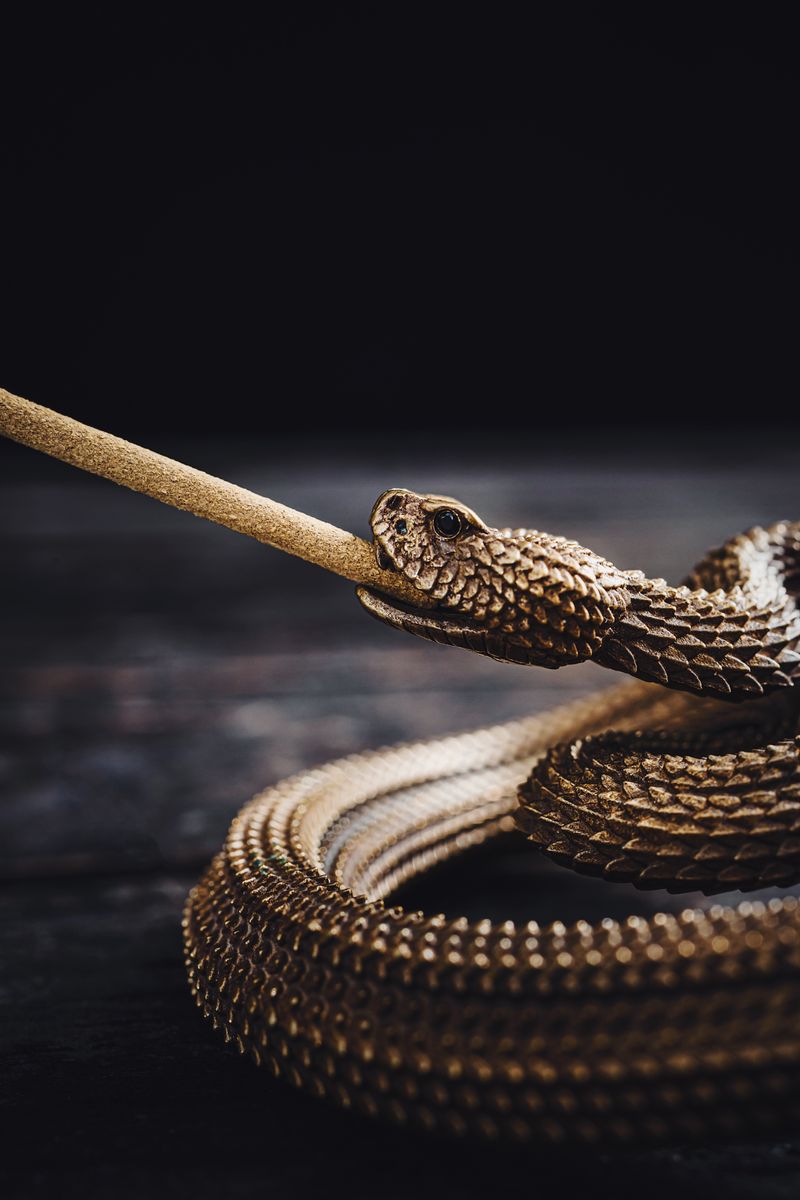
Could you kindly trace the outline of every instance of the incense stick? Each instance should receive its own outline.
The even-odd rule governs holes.
[[[243,488],[10,393],[0,387],[0,434],[72,465],[165,503],[222,525],[329,570],[359,584],[370,586],[419,607],[425,601],[419,592],[399,576],[378,567],[373,546],[349,532]]]

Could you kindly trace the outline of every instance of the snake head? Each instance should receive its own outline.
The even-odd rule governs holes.
[[[390,489],[381,495],[373,508],[370,519],[379,566],[400,573],[415,586],[435,599],[444,601],[458,593],[459,563],[466,561],[474,550],[476,539],[489,533],[488,528],[472,510],[453,498],[434,495],[419,495],[403,489]]]
[[[363,587],[358,589],[358,599],[372,615],[390,625],[441,643],[461,646],[501,660],[555,667],[589,657],[599,640],[599,626],[605,624],[606,615],[596,608],[576,607],[568,593],[576,587],[575,574],[599,559],[573,543],[528,530],[492,529],[473,510],[451,497],[419,494],[398,488],[382,493],[372,510],[371,523],[378,566],[402,574],[420,593],[419,609]]]
[[[481,589],[475,582],[475,556],[486,557],[480,545],[491,532],[474,511],[451,497],[428,494],[421,495],[405,489],[395,488],[383,492],[373,507],[370,518],[377,562],[380,567],[400,574],[420,592],[420,608],[415,608],[364,587],[357,589],[358,598],[368,612],[385,623],[434,641],[460,645],[488,654],[485,638],[474,616],[474,600]]]

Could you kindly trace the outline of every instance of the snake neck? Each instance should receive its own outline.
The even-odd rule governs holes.
[[[636,571],[627,573],[628,606],[594,657],[597,662],[653,682],[734,701],[745,700],[791,686],[800,676],[800,616],[797,605],[797,585],[800,578],[800,526],[782,523],[767,530],[755,529],[734,539],[707,556],[682,588],[671,587],[662,580],[649,580]]]

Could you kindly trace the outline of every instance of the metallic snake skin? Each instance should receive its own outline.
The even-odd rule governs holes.
[[[625,1143],[777,1131],[800,1119],[800,902],[792,895],[614,921],[516,925],[402,910],[389,899],[400,884],[435,864],[517,827],[546,855],[571,868],[646,887],[714,893],[792,885],[800,880],[799,652],[800,523],[751,530],[705,558],[681,588],[620,569],[574,543],[534,531],[492,529],[456,500],[393,489],[380,496],[371,518],[378,562],[404,575],[438,607],[411,608],[362,588],[358,598],[370,613],[397,628],[504,660],[553,668],[588,659],[638,678],[540,716],[462,735],[356,755],[288,779],[256,797],[236,818],[220,854],[189,898],[184,924],[187,965],[196,1003],[229,1040],[296,1086],[367,1114],[455,1135],[547,1142]]]

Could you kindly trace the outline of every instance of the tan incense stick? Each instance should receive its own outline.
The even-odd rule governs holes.
[[[14,395],[0,387],[0,434],[96,475],[212,521],[325,568],[358,583],[368,585],[420,607],[422,595],[399,576],[378,567],[373,546],[357,536],[260,495]]]

